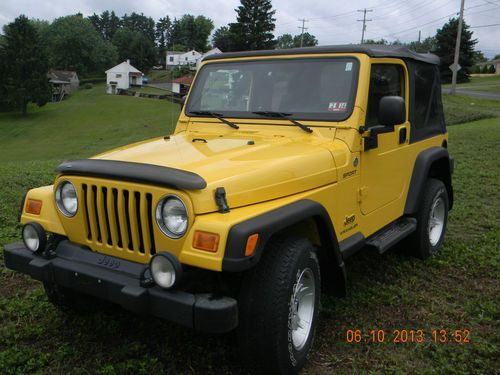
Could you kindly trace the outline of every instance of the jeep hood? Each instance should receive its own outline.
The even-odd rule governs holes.
[[[331,140],[311,135],[299,136],[258,135],[241,131],[225,135],[190,132],[142,142],[116,149],[94,157],[100,159],[144,163],[180,169],[198,174],[208,183],[204,190],[189,190],[196,214],[218,211],[213,195],[217,187],[225,187],[229,208],[234,208],[277,198],[297,193],[335,182],[337,178],[336,168],[332,152],[325,146],[327,141],[331,146]]]

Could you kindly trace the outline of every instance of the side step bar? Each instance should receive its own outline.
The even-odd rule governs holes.
[[[412,233],[416,230],[417,226],[417,220],[413,218],[402,218],[368,238],[366,241],[366,245],[376,248],[380,254],[385,252],[398,242]]]

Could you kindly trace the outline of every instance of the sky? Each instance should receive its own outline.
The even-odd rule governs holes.
[[[366,13],[366,18],[370,20],[366,25],[365,39],[378,39],[383,38],[389,41],[399,40],[405,42],[417,40],[420,30],[422,39],[432,35],[451,17],[458,14],[461,0],[352,0],[348,1],[316,0],[272,0],[276,21],[275,37],[287,32],[293,35],[301,33],[302,18],[307,31],[317,37],[320,45],[360,43],[363,23],[356,20],[363,19],[363,13],[357,11],[365,8],[372,11]],[[31,17],[50,21],[58,17],[80,12],[86,16],[112,9],[120,16],[126,13],[142,13],[155,19],[166,16],[179,18],[184,14],[203,15],[212,19],[216,29],[236,20],[235,8],[239,5],[239,0],[68,0],[0,0],[0,27],[12,21],[21,13]],[[464,18],[478,40],[476,48],[490,58],[500,53],[500,0],[465,0]]]

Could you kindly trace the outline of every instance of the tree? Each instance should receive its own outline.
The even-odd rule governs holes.
[[[138,31],[134,31],[127,28],[122,28],[116,32],[112,42],[116,47],[118,51],[119,60],[122,61],[130,59],[132,64],[141,71],[148,71],[152,66],[156,64],[157,55],[154,43],[150,40],[142,33]]]
[[[409,49],[420,53],[425,53],[434,51],[436,48],[436,38],[434,37],[428,37],[423,40],[419,42],[418,41],[414,41],[409,43],[403,44],[405,46]]]
[[[77,15],[57,18],[50,26],[44,36],[45,41],[50,55],[50,62],[51,68],[66,70],[73,70],[82,76],[88,75],[94,73],[102,74],[106,69],[116,63],[117,59],[117,55],[116,48],[109,42],[104,40],[94,28],[89,20]]]
[[[276,39],[276,48],[279,49],[284,49],[293,48],[295,47],[294,43],[294,39],[292,35],[287,33],[280,36]]]
[[[303,35],[299,34],[300,35],[293,36],[290,34],[284,34],[276,39],[276,49],[296,48],[301,47],[302,43],[302,47],[313,46],[317,46],[318,42],[315,36],[309,33],[304,33]]]
[[[241,5],[236,9],[237,15],[237,23],[231,23],[229,27],[231,35],[231,50],[235,51],[242,50],[247,50],[270,49],[274,48],[276,43],[273,33],[275,26],[275,17],[274,19],[275,10],[272,9],[272,5],[270,0],[241,0]]]
[[[315,36],[307,32],[306,32],[301,35],[300,34],[295,36],[293,40],[294,42],[294,46],[297,47],[302,47],[315,46],[319,43]]]
[[[48,67],[48,63],[42,47],[41,47],[36,29],[24,15],[21,15],[11,23],[4,27],[5,36],[4,37],[1,60],[4,62],[2,69],[2,80],[5,80],[5,91],[8,102],[15,108],[21,110],[23,115],[27,115],[27,106],[29,102],[36,103],[39,107],[45,105],[50,99],[51,92],[49,83],[47,77]]]
[[[368,44],[373,45],[373,44],[388,45],[389,43],[388,41],[382,38],[383,39],[378,40],[368,39],[364,40],[364,44]]]
[[[121,25],[120,17],[117,17],[114,11],[105,11],[100,15],[94,14],[88,17],[89,21],[93,24],[94,28],[101,34],[104,39],[111,41],[114,35]]]
[[[496,59],[500,59],[500,54],[496,54],[498,55],[495,55],[493,59],[496,60]]]
[[[442,82],[451,82],[452,72],[449,66],[453,64],[454,58],[455,46],[458,27],[458,18],[452,18],[438,30],[436,35],[437,47],[435,53],[440,57],[441,61],[440,69]],[[468,82],[470,70],[474,64],[474,47],[478,40],[472,38],[473,33],[469,28],[465,21],[463,23],[460,47],[459,56],[459,64],[462,68],[458,71],[457,78],[457,82]]]
[[[126,13],[122,18],[122,26],[130,30],[140,32],[146,36],[151,42],[155,43],[156,38],[155,31],[155,24],[154,20],[150,17],[145,17],[143,13],[140,14],[133,12],[129,17]]]
[[[488,68],[488,73],[491,74],[495,74],[496,70],[494,65],[490,65]]]
[[[172,30],[172,45],[182,45],[189,49],[194,49],[200,52],[208,51],[208,39],[213,29],[213,21],[210,19],[203,16],[199,16],[195,17],[192,15],[187,14],[182,16],[179,20],[174,19]]]
[[[473,60],[474,64],[475,64],[488,61],[488,60],[481,51],[478,50],[473,52]]]
[[[156,38],[158,47],[161,52],[164,52],[171,43],[172,35],[172,23],[168,14],[165,18],[160,18],[156,24]]]
[[[228,27],[227,26],[223,26],[221,27],[215,31],[212,40],[213,46],[218,48],[222,51],[224,52],[232,50],[231,49],[231,35]]]

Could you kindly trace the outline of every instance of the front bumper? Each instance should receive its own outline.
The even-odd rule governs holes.
[[[238,325],[238,309],[236,300],[229,297],[214,297],[209,294],[193,294],[182,291],[172,290],[164,290],[156,286],[148,288],[140,286],[140,276],[145,266],[140,264],[96,253],[68,241],[62,241],[55,250],[56,256],[49,259],[41,255],[35,255],[25,247],[23,243],[16,243],[5,246],[4,253],[4,260],[7,268],[27,274],[36,280],[55,283],[70,289],[97,297],[120,305],[126,309],[141,314],[153,315],[179,324],[206,332],[221,333],[230,331]]]

